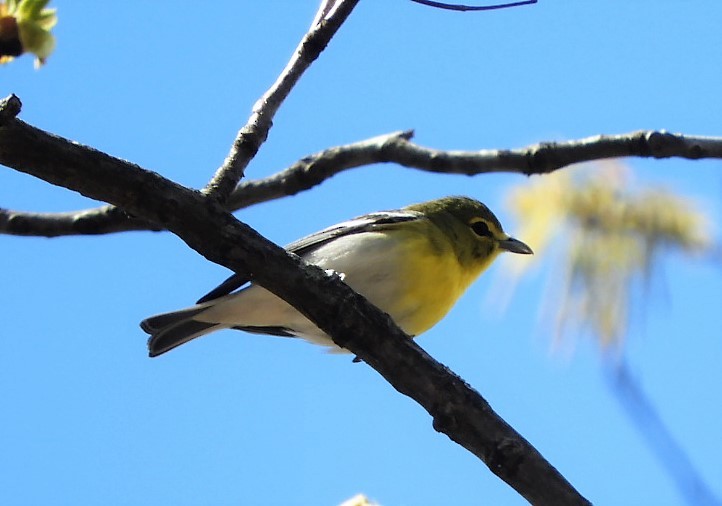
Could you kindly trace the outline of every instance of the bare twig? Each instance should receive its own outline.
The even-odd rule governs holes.
[[[239,131],[227,157],[204,190],[206,194],[220,201],[224,203],[244,174],[245,169],[267,138],[274,117],[279,108],[304,72],[320,54],[360,0],[338,0],[334,2],[326,0],[321,5],[312,25],[297,47],[290,60],[277,79],[255,104],[246,125]]]
[[[54,237],[72,235],[96,235],[135,230],[150,230],[159,231],[163,229],[149,222],[131,217],[121,209],[111,205],[107,205],[96,208],[78,211],[49,213],[40,213],[17,211],[0,208],[0,233],[24,236]]]
[[[258,283],[290,303],[315,323],[339,345],[353,352],[381,374],[399,391],[413,398],[432,415],[435,427],[484,461],[490,469],[532,503],[538,505],[569,505],[590,504],[527,441],[497,415],[483,398],[462,380],[425,353],[384,314],[343,283],[337,275],[330,275],[279,248],[236,219],[215,201],[128,162],[39,130],[14,118],[0,128],[0,163],[97,200],[109,202],[133,215],[172,231],[204,257],[238,272],[250,272]]]
[[[387,147],[393,145],[398,141],[406,141],[414,135],[412,130],[387,134],[351,144],[333,147],[303,158],[286,169],[265,178],[241,183],[229,198],[229,208],[235,210],[282,197],[296,194],[314,187],[341,172],[358,167],[389,161],[386,155]]]
[[[714,137],[689,136],[662,131],[639,131],[634,133],[615,135],[601,135],[565,142],[546,142],[514,150],[446,151],[425,148],[401,139],[385,144],[384,150],[389,162],[394,162],[404,166],[433,172],[472,175],[494,172],[521,173],[527,175],[549,173],[572,164],[603,159],[624,157],[685,158],[689,159],[722,158],[722,138]]]
[[[452,4],[430,0],[410,0],[413,2],[428,6],[447,10],[464,11],[484,11],[502,9],[538,3],[537,0],[525,0],[507,3],[484,6],[475,6],[460,4]]]
[[[563,142],[547,142],[512,150],[445,151],[422,147],[410,141],[414,131],[400,131],[346,145],[333,147],[303,158],[286,169],[266,178],[244,182],[233,191],[226,205],[227,209],[234,210],[305,191],[344,171],[376,163],[393,163],[420,170],[442,173],[473,175],[494,172],[515,172],[525,174],[538,174],[551,172],[572,164],[602,159],[631,156],[641,157],[702,159],[707,158],[722,159],[722,138],[673,134],[662,131],[644,131],[608,136],[598,136]],[[53,236],[106,233],[153,228],[152,224],[129,218],[124,213],[110,210],[107,206],[75,213],[43,214],[12,212],[12,221],[8,210],[0,213],[0,233],[26,235]],[[53,223],[41,223],[44,218]],[[78,220],[84,224],[79,227]]]
[[[722,506],[722,502],[707,484],[699,470],[695,468],[689,456],[674,438],[650,399],[646,394],[637,380],[632,374],[625,360],[607,361],[605,365],[613,392],[629,417],[672,478],[681,494],[689,505]]]

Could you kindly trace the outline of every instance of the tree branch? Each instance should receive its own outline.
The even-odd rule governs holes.
[[[441,9],[459,11],[482,11],[495,10],[515,7],[537,3],[537,0],[524,0],[506,3],[483,6],[476,6],[461,4],[451,4],[444,2],[440,2],[432,0],[411,0],[412,2]]]
[[[549,173],[572,164],[602,159],[633,156],[639,157],[701,159],[706,158],[722,159],[722,138],[673,134],[663,131],[643,131],[607,136],[596,136],[564,142],[546,142],[512,150],[446,151],[422,147],[410,141],[414,131],[408,130],[383,135],[351,144],[333,147],[303,158],[286,169],[262,179],[243,182],[232,193],[227,202],[227,209],[234,210],[305,191],[344,171],[377,163],[395,163],[409,168],[440,173],[474,175],[495,172],[534,174]],[[0,233],[23,235],[36,235],[49,237],[80,234],[98,234],[145,229],[158,230],[156,226],[142,220],[129,218],[126,214],[109,206],[68,213],[27,213],[0,210]]]
[[[600,135],[566,142],[545,142],[513,150],[445,151],[422,147],[403,139],[396,139],[383,145],[386,160],[408,167],[433,172],[472,175],[495,172],[521,173],[527,175],[549,173],[576,163],[611,158],[625,157],[684,158],[691,159],[722,158],[722,138],[714,137],[688,136],[661,131],[640,131],[619,135]]]
[[[51,213],[38,213],[18,211],[0,208],[0,233],[4,233],[22,236],[31,236],[54,237],[72,235],[96,235],[135,230],[150,230],[159,231],[164,229],[149,222],[132,217],[122,210],[112,205],[107,205],[92,209],[78,211]]]
[[[351,144],[333,147],[303,158],[289,167],[277,173],[262,179],[243,182],[238,186],[229,199],[229,208],[235,210],[251,206],[255,204],[288,196],[313,188],[335,175],[347,170],[377,163],[388,162],[387,150],[400,141],[408,141],[413,135],[413,130],[407,130],[383,135]]]
[[[674,437],[650,399],[646,394],[637,380],[631,372],[627,362],[622,360],[607,360],[604,364],[612,390],[626,413],[672,479],[680,493],[689,505],[722,506],[722,502],[715,495],[696,468],[688,455]]]
[[[484,461],[488,467],[534,505],[590,504],[527,441],[497,415],[483,398],[463,381],[423,351],[384,314],[347,286],[335,275],[330,275],[271,243],[227,212],[217,201],[128,162],[42,131],[19,120],[6,117],[0,127],[0,162],[15,169],[98,200],[109,202],[135,216],[170,230],[207,259],[236,271],[251,272],[255,281],[290,303],[330,335],[337,344],[353,352],[380,373],[400,392],[413,398],[432,415],[435,429],[444,433]]]
[[[253,106],[252,113],[245,126],[239,131],[228,156],[204,190],[206,194],[224,203],[244,175],[245,168],[267,138],[273,118],[281,105],[304,72],[321,53],[356,5],[359,0],[341,0],[331,1],[327,0],[322,2],[312,25],[297,47],[288,63],[278,78]]]

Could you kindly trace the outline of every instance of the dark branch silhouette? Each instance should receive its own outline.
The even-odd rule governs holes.
[[[427,354],[397,327],[390,318],[344,284],[339,277],[308,264],[267,240],[224,209],[216,199],[177,184],[153,172],[93,149],[47,133],[10,116],[7,109],[19,110],[19,99],[12,97],[0,105],[0,163],[48,182],[114,205],[132,215],[168,229],[209,260],[237,272],[250,272],[256,282],[290,303],[331,336],[336,344],[351,351],[381,374],[398,391],[414,399],[430,413],[436,430],[444,433],[478,457],[497,475],[534,505],[570,505],[589,504],[537,450],[493,411],[487,402],[461,379]]]

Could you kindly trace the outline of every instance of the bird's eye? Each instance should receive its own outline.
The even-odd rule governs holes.
[[[482,237],[490,237],[492,236],[491,232],[487,223],[483,221],[477,221],[472,223],[471,222],[471,227],[474,232],[478,235]]]

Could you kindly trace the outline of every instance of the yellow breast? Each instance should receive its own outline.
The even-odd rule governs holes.
[[[398,293],[398,297],[385,308],[400,327],[410,335],[415,336],[425,332],[441,320],[470,285],[491,262],[494,258],[472,265],[462,266],[450,245],[431,242],[426,234],[414,233],[410,231],[409,236],[403,241],[405,252],[400,255],[405,259],[400,265],[399,282],[403,287]]]

